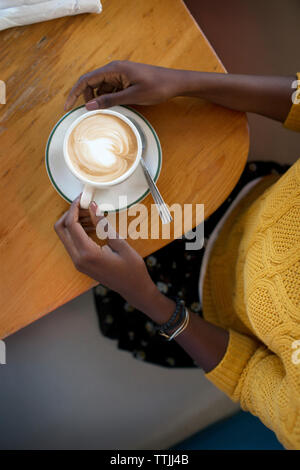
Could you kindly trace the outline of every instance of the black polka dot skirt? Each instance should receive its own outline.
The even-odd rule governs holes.
[[[202,312],[199,300],[199,279],[200,269],[207,241],[214,228],[244,186],[254,179],[271,173],[282,174],[288,169],[289,165],[283,165],[273,162],[248,162],[236,186],[223,204],[206,220],[204,225],[205,235],[204,247],[199,250],[185,250],[185,238],[177,239],[146,258],[145,262],[151,277],[156,284],[159,290],[167,296],[176,296],[182,298],[190,310],[201,316]],[[166,367],[197,367],[192,358],[174,341],[167,341],[155,331],[153,322],[145,315],[130,305],[118,294],[99,284],[93,291],[97,314],[101,333],[106,337],[115,341],[118,348],[130,352],[136,359]]]

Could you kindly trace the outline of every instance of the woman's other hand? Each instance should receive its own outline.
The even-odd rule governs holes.
[[[161,67],[126,61],[114,61],[100,68],[81,76],[71,90],[65,104],[65,111],[73,107],[78,97],[83,94],[86,104],[86,108],[89,110],[108,108],[112,106],[130,104],[150,105],[159,103],[167,100],[179,94],[182,83],[182,71]]]
[[[80,195],[73,202],[68,211],[56,222],[54,227],[57,234],[64,245],[77,270],[96,280],[100,283],[122,295],[130,304],[146,313],[157,299],[161,295],[149,275],[143,259],[125,240],[120,238],[104,216],[96,216],[97,206],[95,202],[91,203],[87,212],[80,209]],[[100,223],[100,230],[103,231],[104,239],[106,234],[107,244],[101,247],[88,236],[87,232],[94,230],[98,223]]]

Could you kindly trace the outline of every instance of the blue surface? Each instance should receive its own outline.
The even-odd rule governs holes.
[[[174,450],[283,450],[284,448],[277,439],[275,434],[261,423],[258,418],[246,412],[241,411],[231,417],[214,424],[210,426],[206,429],[195,434],[189,438],[173,447]]]

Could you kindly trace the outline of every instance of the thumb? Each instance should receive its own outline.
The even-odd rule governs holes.
[[[96,234],[99,239],[103,240],[107,240],[108,244],[112,249],[113,251],[121,253],[125,249],[129,246],[126,241],[120,237],[108,220],[99,210],[97,205],[94,201],[90,203],[89,210],[90,216],[93,223],[96,227]]]
[[[132,104],[137,103],[137,92],[136,87],[137,86],[133,85],[121,91],[112,93],[103,94],[92,100],[87,102],[85,106],[87,110],[92,111],[90,110],[103,109],[108,108],[116,105],[127,104]]]

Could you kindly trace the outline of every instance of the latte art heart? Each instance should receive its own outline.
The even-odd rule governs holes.
[[[77,172],[82,176],[94,182],[106,182],[115,180],[128,171],[135,161],[138,147],[136,137],[133,131],[129,125],[117,117],[106,114],[95,114],[84,119],[77,124],[70,134],[68,141],[68,152],[71,163]]]

